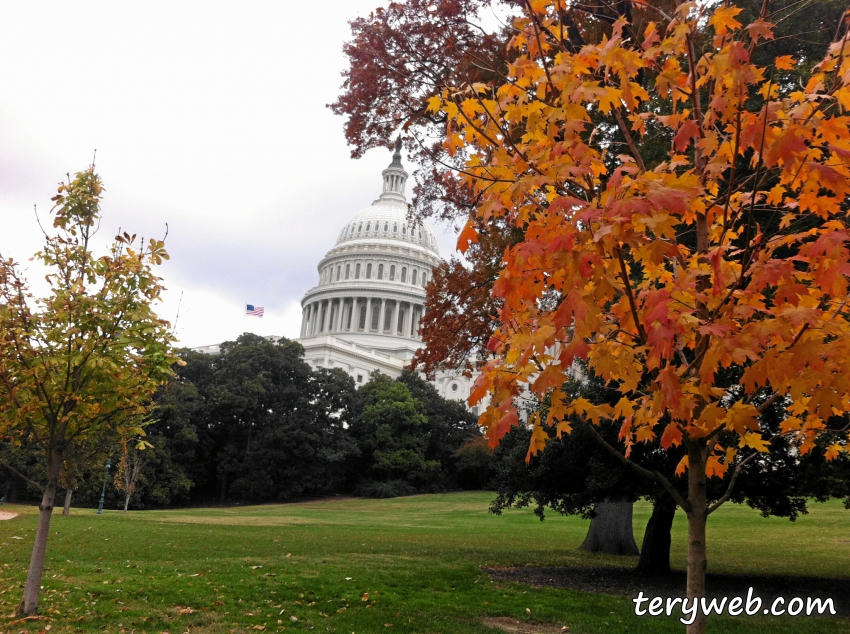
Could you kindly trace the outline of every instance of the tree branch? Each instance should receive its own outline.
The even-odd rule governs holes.
[[[621,248],[617,248],[616,253],[620,266],[622,279],[634,322],[642,344],[646,344],[646,334],[640,321],[635,300],[628,275],[627,268],[623,257]]]
[[[641,173],[646,173],[646,168],[645,163],[623,118],[619,107],[615,107],[613,110],[619,126],[633,154]]]
[[[754,452],[735,466],[727,488],[723,496],[719,499],[707,509],[707,515],[711,514],[726,502],[731,496],[735,484],[744,466],[757,456],[759,455],[759,452]]]
[[[23,480],[30,485],[34,487],[38,490],[43,492],[44,488],[42,485],[29,478],[25,475],[4,461],[0,460],[0,466],[5,467],[9,471],[15,475]]]
[[[586,421],[582,421],[594,437],[602,446],[619,459],[621,463],[636,472],[660,484],[671,496],[674,500],[686,513],[690,513],[690,504],[673,486],[666,477],[657,471],[651,471],[635,463],[627,458],[618,450],[605,440],[592,424]]]

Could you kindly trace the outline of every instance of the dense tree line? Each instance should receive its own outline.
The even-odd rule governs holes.
[[[175,368],[176,376],[157,396],[145,438],[152,446],[140,452],[142,464],[129,508],[143,508],[210,503],[262,503],[336,494],[353,494],[379,497],[480,487],[487,479],[490,451],[474,444],[481,437],[475,419],[460,402],[442,399],[434,387],[409,370],[396,380],[376,373],[360,389],[343,370],[312,369],[303,359],[303,347],[285,338],[275,343],[249,333],[222,345],[220,355],[208,355],[185,350],[180,355],[185,364]],[[0,445],[3,461],[16,469],[17,475],[7,469],[0,472],[0,496],[23,499],[34,497],[22,475],[37,479],[36,465],[27,446]],[[104,479],[103,463],[110,454],[115,465],[119,451],[105,452],[98,468],[92,465],[76,480],[75,504],[97,505]],[[107,507],[123,507],[123,496],[113,484],[114,472],[107,481]]]

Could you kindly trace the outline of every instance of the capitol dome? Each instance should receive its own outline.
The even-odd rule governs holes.
[[[424,313],[425,287],[431,277],[432,269],[441,262],[435,236],[427,224],[410,219],[404,191],[408,174],[401,165],[400,142],[396,146],[392,162],[383,172],[382,194],[371,206],[353,216],[342,229],[334,246],[318,264],[319,284],[307,292],[302,300],[303,316],[299,340],[305,348],[307,358],[314,366],[343,367],[361,382],[364,377],[351,360],[359,355],[363,356],[362,372],[367,373],[376,368],[387,371],[407,364],[422,343],[418,333],[420,319]],[[311,350],[322,354],[323,358],[311,358]],[[343,360],[335,349],[345,352]]]

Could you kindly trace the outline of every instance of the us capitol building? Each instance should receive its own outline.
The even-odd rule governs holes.
[[[399,139],[391,164],[382,172],[383,188],[380,197],[369,207],[355,215],[342,229],[335,245],[318,264],[319,282],[305,294],[302,300],[302,324],[298,341],[305,350],[305,361],[313,368],[340,368],[350,375],[358,386],[368,381],[370,372],[377,371],[395,378],[408,366],[416,350],[423,346],[419,333],[419,323],[425,311],[425,286],[431,278],[432,271],[441,261],[435,236],[426,223],[410,223],[404,187],[409,175],[402,166]],[[437,375],[433,383],[443,398],[465,400],[473,382],[459,373],[443,373]],[[195,349],[204,352],[217,353],[218,345]]]

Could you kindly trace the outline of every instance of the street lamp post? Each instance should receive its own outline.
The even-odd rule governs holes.
[[[105,468],[105,474],[103,486],[98,509],[97,514],[102,514],[105,500],[105,492],[111,465],[111,459],[108,459]]]

